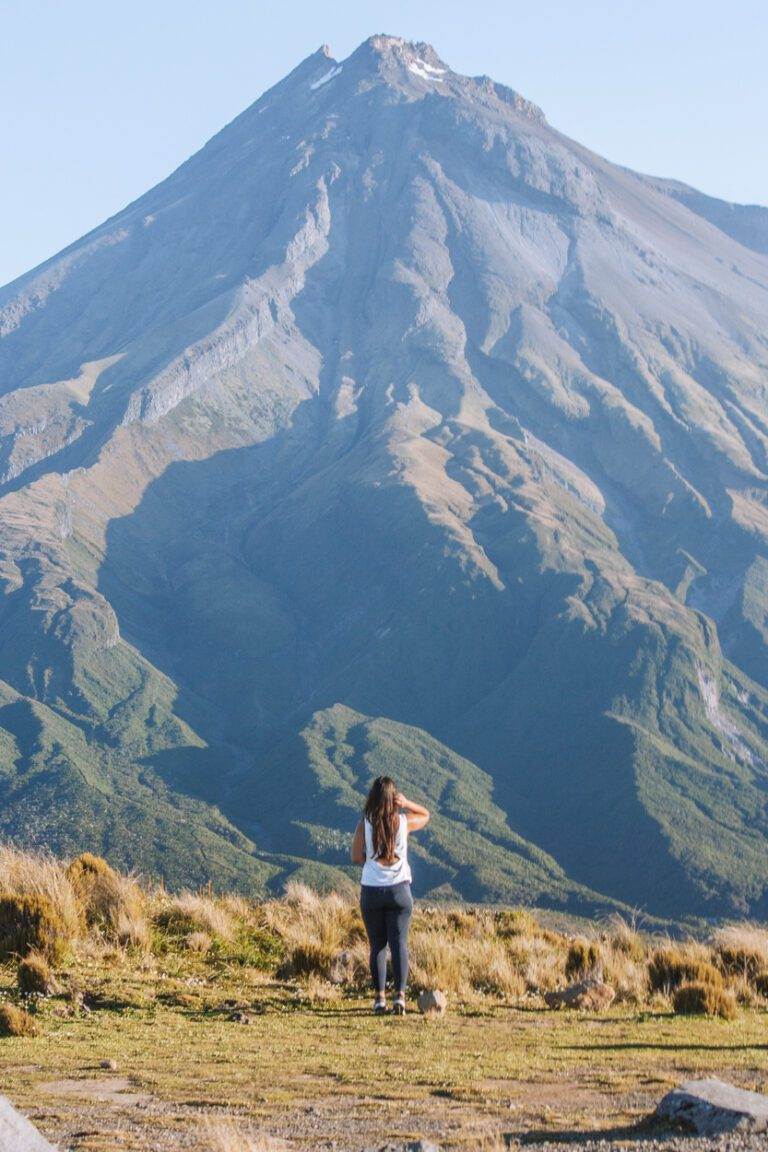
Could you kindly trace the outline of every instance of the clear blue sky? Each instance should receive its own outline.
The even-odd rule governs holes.
[[[430,41],[456,71],[489,74],[539,103],[553,125],[613,160],[645,172],[676,177],[725,199],[768,204],[768,153],[765,118],[768,102],[768,5],[762,0],[535,0],[339,0],[326,4],[304,0],[129,0],[0,0],[0,125],[3,167],[0,189],[0,285],[43,260],[154,185],[293,66],[325,42],[342,58],[374,31]]]

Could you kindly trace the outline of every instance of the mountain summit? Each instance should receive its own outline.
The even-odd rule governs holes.
[[[494,80],[456,75],[430,46],[375,35],[341,63],[321,48],[162,183],[53,259],[0,291],[0,826],[7,837],[64,851],[93,847],[175,883],[228,882],[275,888],[291,873],[335,883],[370,774],[389,770],[437,810],[416,862],[420,891],[578,907],[631,904],[668,917],[768,911],[768,210],[727,205],[679,184],[619,169],[551,128],[537,107]]]

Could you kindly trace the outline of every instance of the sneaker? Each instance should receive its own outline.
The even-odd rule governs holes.
[[[406,1014],[405,995],[398,995],[394,1001],[393,1006],[393,1015],[402,1016]]]
[[[375,1002],[373,1011],[375,1015],[384,1015],[387,1011],[386,1001],[382,998],[378,998]]]

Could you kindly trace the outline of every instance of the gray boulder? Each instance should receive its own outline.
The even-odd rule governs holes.
[[[569,1008],[590,1011],[602,1011],[608,1009],[615,998],[615,992],[613,988],[599,979],[591,977],[572,985],[560,991],[545,993],[544,1000],[549,1008]]]
[[[444,992],[437,990],[427,990],[419,993],[417,1001],[419,1011],[424,1015],[444,1015],[447,1008],[447,997]]]
[[[38,1131],[26,1117],[18,1113],[7,1098],[0,1096],[0,1152],[55,1152],[54,1148]]]
[[[738,1088],[715,1078],[686,1082],[665,1096],[659,1104],[655,1114],[657,1119],[677,1124],[700,1135],[713,1136],[733,1132],[768,1132],[768,1096]]]

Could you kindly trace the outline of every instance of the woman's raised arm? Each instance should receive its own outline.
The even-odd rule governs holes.
[[[396,800],[399,807],[406,813],[409,832],[414,832],[424,828],[430,819],[430,811],[425,807],[407,799],[402,793],[398,793]]]

